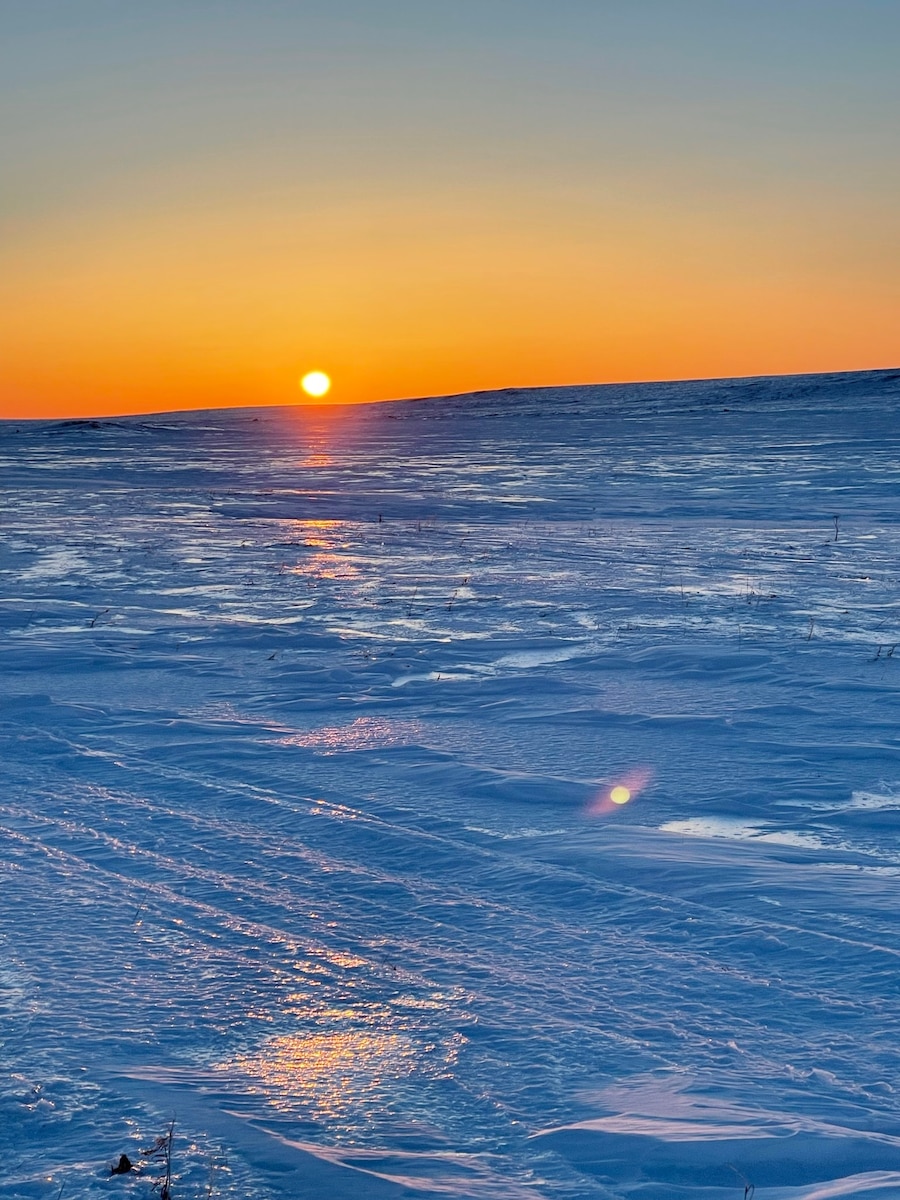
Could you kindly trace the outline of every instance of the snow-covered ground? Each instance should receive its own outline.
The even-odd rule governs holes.
[[[91,422],[2,424],[2,792],[0,796],[0,1195],[30,1198],[150,1198],[155,1172],[107,1175],[122,1152],[136,1161],[175,1118],[172,1199],[252,1197],[711,1200],[900,1196],[900,372],[786,379],[508,392],[334,411],[240,410]]]

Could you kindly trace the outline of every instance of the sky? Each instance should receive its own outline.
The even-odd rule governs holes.
[[[303,401],[297,380],[310,369],[330,374],[334,402],[361,402],[504,387],[865,369],[900,365],[900,4],[893,0],[413,0],[0,0],[0,417],[85,416]]]

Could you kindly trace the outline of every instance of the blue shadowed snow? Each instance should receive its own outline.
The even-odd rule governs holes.
[[[149,1198],[154,1174],[107,1176],[121,1152],[136,1162],[175,1117],[173,1200],[308,1197],[696,1200],[820,1200],[900,1195],[900,455],[900,373],[501,392],[326,412],[265,409],[101,421],[0,423],[3,508],[0,860],[0,1196]]]

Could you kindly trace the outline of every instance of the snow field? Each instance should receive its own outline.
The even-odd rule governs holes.
[[[176,1118],[174,1196],[667,1198],[802,1200],[835,1196],[899,1197],[897,914],[900,810],[897,375],[881,374],[497,394],[323,412],[257,410],[3,427],[3,646],[0,940],[0,1134],[4,1196],[150,1195],[151,1178],[106,1175],[123,1150],[134,1160]],[[608,802],[616,783],[631,788],[628,804]]]

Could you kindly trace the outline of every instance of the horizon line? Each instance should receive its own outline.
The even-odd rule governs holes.
[[[323,412],[339,409],[362,408],[403,403],[422,403],[434,400],[454,400],[469,396],[500,395],[513,392],[556,391],[583,388],[623,388],[727,382],[733,383],[783,379],[821,378],[830,376],[896,374],[900,379],[900,363],[894,365],[821,371],[798,371],[782,373],[759,373],[747,375],[725,375],[652,378],[637,380],[584,381],[575,383],[522,385],[511,384],[493,388],[479,388],[455,392],[411,395],[361,401],[327,401],[319,403],[301,400],[276,404],[234,404],[210,405],[194,408],[156,409],[67,416],[23,417],[0,417],[0,424],[13,424],[45,422],[62,423],[109,421],[139,417],[185,415],[191,414],[283,409]]]

